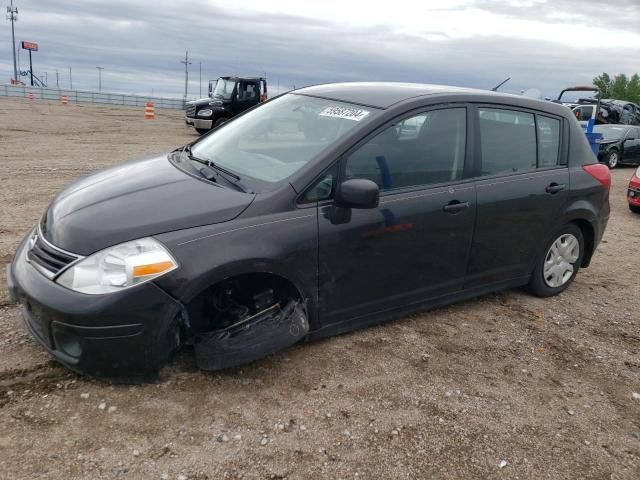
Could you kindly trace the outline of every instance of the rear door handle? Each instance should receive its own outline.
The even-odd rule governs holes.
[[[567,187],[563,184],[558,184],[554,182],[552,183],[546,187],[545,191],[548,193],[553,194],[557,193],[565,189]]]
[[[468,208],[471,206],[470,202],[460,202],[456,200],[454,200],[443,206],[443,211],[447,213],[454,214],[458,213],[463,210],[463,209]]]

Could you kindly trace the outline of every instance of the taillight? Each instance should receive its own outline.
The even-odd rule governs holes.
[[[583,169],[588,173],[608,190],[610,189],[611,185],[611,176],[609,168],[603,164],[596,164],[584,165]]]

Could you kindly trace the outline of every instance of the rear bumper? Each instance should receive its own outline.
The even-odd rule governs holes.
[[[82,374],[126,380],[140,380],[154,377],[167,360],[178,343],[179,325],[177,319],[182,309],[181,305],[153,283],[149,283],[121,292],[104,295],[85,295],[64,288],[40,273],[25,259],[24,244],[18,250],[14,262],[7,266],[7,285],[11,299],[21,304],[22,315],[28,329],[35,339],[57,360],[70,369]]]
[[[211,119],[203,119],[197,118],[185,117],[185,123],[198,129],[211,129],[213,124],[213,120]]]

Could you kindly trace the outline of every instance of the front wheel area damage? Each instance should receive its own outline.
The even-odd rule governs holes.
[[[296,343],[304,337],[309,331],[309,325],[304,304],[291,299],[284,307],[276,304],[255,315],[249,317],[222,329],[204,334],[197,338],[194,345],[196,361],[199,368],[206,370],[218,370],[236,366],[254,361],[276,352]]]
[[[304,338],[310,330],[305,300],[291,283],[281,277],[269,274],[257,273],[243,275],[226,280],[206,290],[188,306],[188,316],[190,323],[182,333],[188,344],[193,344],[197,366],[205,370],[219,370],[252,362],[290,346]]]

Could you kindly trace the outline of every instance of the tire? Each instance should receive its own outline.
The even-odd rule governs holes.
[[[578,272],[584,257],[584,237],[579,227],[574,224],[567,224],[556,232],[547,243],[543,252],[538,258],[529,283],[526,288],[531,294],[541,297],[548,297],[557,295],[566,289],[573,281]]]
[[[213,128],[217,128],[223,124],[224,123],[228,121],[228,118],[223,117],[219,117],[221,118],[216,119],[213,125]]]
[[[616,150],[611,150],[607,155],[606,159],[606,163],[609,168],[612,169],[617,168],[615,167],[619,165],[620,155],[619,157],[619,152]]]
[[[196,128],[196,131],[201,135],[205,134],[210,131],[208,129],[204,129]]]
[[[638,214],[640,214],[640,207],[638,206],[633,205],[629,204],[629,208],[631,212]]]

